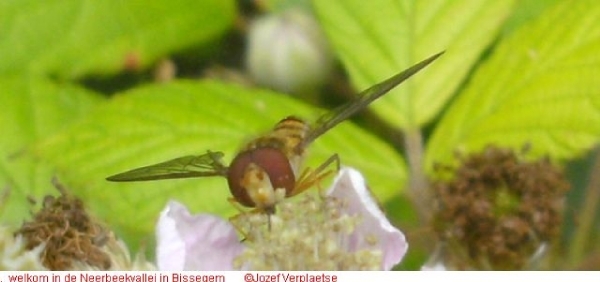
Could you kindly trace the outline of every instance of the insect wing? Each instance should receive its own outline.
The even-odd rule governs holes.
[[[212,152],[210,151],[205,154],[197,156],[186,156],[174,159],[164,162],[135,169],[108,177],[106,180],[118,182],[143,181],[183,178],[215,176],[226,176],[227,172],[227,167],[223,164],[221,160],[223,156],[223,152]]]
[[[379,98],[427,66],[444,53],[443,51],[426,59],[403,71],[391,77],[386,80],[367,89],[360,93],[356,99],[345,104],[321,116],[314,124],[311,130],[304,139],[297,147],[300,148],[304,148],[317,138],[335,126],[366,107],[375,100]]]

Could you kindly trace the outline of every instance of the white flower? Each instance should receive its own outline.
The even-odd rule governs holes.
[[[236,234],[236,229],[228,222],[212,215],[202,214],[192,216],[183,205],[173,201],[169,202],[159,219],[157,230],[158,243],[157,250],[157,263],[159,270],[231,270],[237,268],[284,270],[358,270],[362,269],[389,270],[401,261],[408,248],[404,235],[389,222],[372,197],[361,174],[353,169],[345,168],[340,171],[326,197],[311,197],[307,195],[300,201],[286,200],[278,205],[277,213],[269,217],[270,225],[266,225],[267,215],[260,213],[243,214],[236,219],[236,226],[246,230],[249,239],[242,243]]]
[[[228,222],[216,216],[205,214],[191,215],[185,206],[175,201],[170,201],[161,213],[157,227],[157,263],[159,270],[165,271],[194,270],[233,270],[233,259],[241,253],[244,247],[240,242],[232,225]]]
[[[328,193],[329,196],[345,199],[347,203],[346,213],[353,215],[357,214],[362,217],[363,222],[357,228],[351,236],[350,252],[366,247],[363,243],[371,236],[375,236],[377,240],[375,248],[382,250],[382,269],[388,270],[401,261],[408,249],[408,245],[403,234],[389,222],[371,195],[363,177],[357,170],[345,168],[341,170],[336,179],[333,186]]]

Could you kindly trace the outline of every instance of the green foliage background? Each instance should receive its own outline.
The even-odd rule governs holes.
[[[268,130],[281,118],[291,114],[314,118],[324,111],[298,99],[275,92],[211,79],[178,79],[165,85],[147,80],[110,95],[83,83],[88,79],[109,80],[119,74],[148,69],[162,58],[198,50],[201,62],[211,62],[211,55],[232,31],[239,13],[234,1],[209,0],[201,1],[178,0],[166,1],[68,1],[53,0],[47,1],[3,1],[0,5],[0,123],[0,184],[9,188],[10,196],[2,208],[1,221],[17,225],[30,216],[27,198],[56,193],[49,181],[54,175],[85,200],[95,215],[108,223],[136,249],[140,244],[151,245],[155,218],[169,198],[185,202],[193,211],[232,215],[233,209],[225,200],[230,194],[223,179],[204,179],[121,184],[105,182],[106,176],[129,169],[207,150],[222,150],[229,161],[243,141]],[[517,148],[529,143],[535,156],[547,155],[560,162],[582,156],[599,141],[600,127],[600,5],[594,0],[566,1],[469,1],[427,1],[405,0],[343,1],[313,0],[314,10],[355,90],[361,90],[441,50],[447,51],[438,61],[372,105],[371,109],[390,125],[409,133],[432,127],[430,138],[425,138],[424,169],[430,173],[434,163],[452,163],[454,151],[475,152],[490,143]],[[406,218],[414,213],[403,197],[408,171],[401,148],[348,121],[320,138],[311,148],[308,164],[313,166],[337,151],[345,164],[362,170],[377,197],[388,205],[393,218]]]

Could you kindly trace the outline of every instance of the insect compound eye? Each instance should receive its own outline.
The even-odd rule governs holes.
[[[239,153],[232,162],[228,170],[227,180],[231,193],[239,203],[247,207],[254,207],[258,205],[250,197],[247,190],[250,187],[244,187],[243,180],[249,166],[253,164],[262,169],[268,176],[273,188],[285,188],[287,197],[293,190],[295,185],[295,179],[293,171],[287,158],[283,152],[275,148],[265,147],[259,147]]]

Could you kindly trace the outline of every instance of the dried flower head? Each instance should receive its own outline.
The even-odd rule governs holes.
[[[531,258],[539,255],[539,251],[545,248],[546,244],[558,235],[561,219],[561,211],[564,194],[569,188],[569,184],[565,179],[561,171],[552,165],[547,158],[536,161],[526,161],[518,156],[512,150],[488,147],[483,152],[461,159],[461,165],[455,170],[451,180],[437,182],[433,184],[437,204],[434,219],[434,227],[445,246],[445,265],[459,269],[520,269],[527,268]]]
[[[33,215],[33,221],[25,222],[15,234],[24,239],[26,248],[30,250],[40,250],[40,257],[44,266],[51,270],[151,270],[155,268],[139,256],[132,262],[128,250],[122,241],[117,240],[112,232],[93,219],[87,212],[81,199],[68,194],[65,188],[54,179],[53,183],[60,193],[58,197],[46,196],[43,201],[41,210]]]
[[[108,255],[110,260],[110,268],[106,269],[112,271],[153,271],[157,269],[155,265],[145,259],[143,252],[139,252],[132,258],[127,245],[121,240],[115,237],[113,232],[109,232],[103,237],[97,239],[99,240],[103,240],[102,251]],[[79,260],[74,260],[70,269],[70,270],[91,271],[101,270],[100,268]]]
[[[40,255],[43,249],[44,244],[30,250],[26,248],[25,243],[22,236],[13,236],[13,234],[6,226],[0,226],[0,271],[20,271],[43,270],[48,270],[41,264]]]

